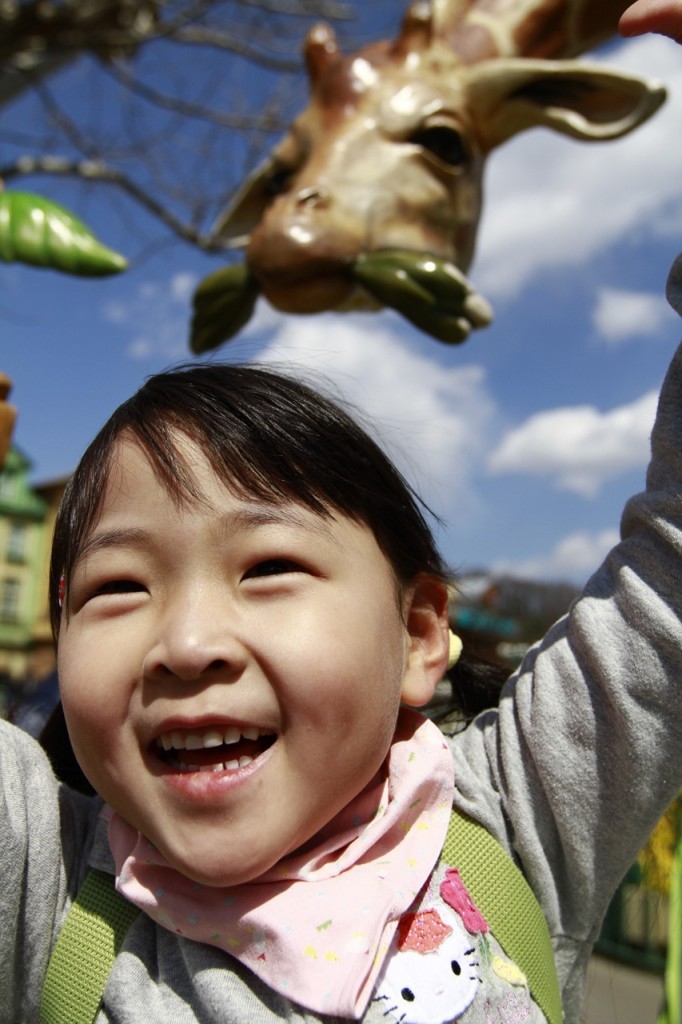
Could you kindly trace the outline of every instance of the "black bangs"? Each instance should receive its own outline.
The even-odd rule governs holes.
[[[289,376],[258,367],[217,364],[191,364],[150,378],[143,387],[115,412],[86,451],[64,495],[55,530],[50,581],[54,630],[58,630],[60,614],[57,598],[61,574],[68,581],[81,547],[95,524],[117,445],[127,436],[140,445],[166,487],[177,501],[203,500],[192,473],[191,460],[182,454],[177,435],[188,437],[208,461],[218,478],[237,494],[271,503],[290,501],[302,504],[321,517],[338,512],[369,526],[400,583],[407,583],[422,571],[444,578],[446,573],[415,494],[376,443],[338,404]]]

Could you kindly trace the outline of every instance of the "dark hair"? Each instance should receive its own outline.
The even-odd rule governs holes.
[[[337,404],[294,378],[259,367],[195,363],[155,375],[115,411],[85,452],[64,494],[55,526],[50,573],[50,603],[53,631],[56,640],[60,622],[60,578],[68,585],[76,561],[97,520],[111,464],[122,437],[134,439],[149,458],[156,472],[177,501],[202,500],[190,467],[177,445],[178,432],[199,446],[218,478],[239,494],[269,501],[291,500],[324,517],[338,512],[368,526],[393,569],[399,589],[423,572],[445,581],[448,575],[422,510],[429,511],[384,453],[352,417]],[[83,790],[88,788],[73,758],[60,706],[56,709],[42,739],[60,776]],[[472,701],[465,662],[451,678],[454,697],[447,709],[460,708],[466,718],[497,701],[489,689]]]
[[[446,570],[414,492],[371,437],[340,406],[295,379],[260,367],[217,364],[192,364],[150,377],[140,390],[117,409],[87,449],[64,494],[55,526],[50,576],[50,605],[55,636],[60,623],[59,582],[63,575],[67,588],[74,564],[97,519],[113,455],[123,434],[139,444],[176,500],[201,499],[190,468],[176,445],[179,431],[199,447],[220,479],[241,495],[271,501],[289,500],[302,504],[323,517],[338,512],[369,526],[401,585],[408,584],[420,571],[446,579]]]

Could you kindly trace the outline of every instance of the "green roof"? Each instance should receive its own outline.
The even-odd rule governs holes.
[[[32,467],[31,461],[17,447],[12,447],[8,453],[4,466],[0,474],[0,514],[17,518],[27,518],[40,521],[46,513],[46,502],[34,492],[29,480],[29,474]]]

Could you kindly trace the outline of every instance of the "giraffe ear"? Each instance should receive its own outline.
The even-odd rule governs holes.
[[[665,100],[666,92],[662,85],[575,61],[509,59],[483,62],[468,69],[467,96],[484,150],[489,151],[513,136],[529,128],[544,126],[583,141],[606,141],[627,134],[651,116]]]
[[[221,241],[234,247],[247,244],[250,234],[271,202],[273,197],[272,184],[280,170],[279,165],[274,155],[269,155],[246,179],[236,193],[229,205],[221,214],[211,229]]]

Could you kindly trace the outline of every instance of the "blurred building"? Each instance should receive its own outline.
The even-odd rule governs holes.
[[[33,628],[33,640],[30,679],[43,679],[56,669],[56,661],[51,628],[48,599],[48,591],[50,558],[54,526],[60,501],[69,478],[65,476],[54,480],[34,485],[34,491],[44,503],[45,511],[43,526],[45,541],[43,548],[43,556],[39,569],[39,591]]]
[[[50,631],[47,598],[50,547],[56,511],[67,478],[40,485],[32,485],[29,478],[32,465],[30,459],[14,446],[9,452],[0,475],[0,681],[13,688],[42,678],[53,670],[55,662]]]
[[[468,573],[458,579],[450,594],[450,619],[453,630],[461,637],[469,651],[487,660],[514,667],[521,661],[528,647],[541,638],[552,624],[565,613],[579,592],[578,588],[568,583],[523,580],[482,570]]]

